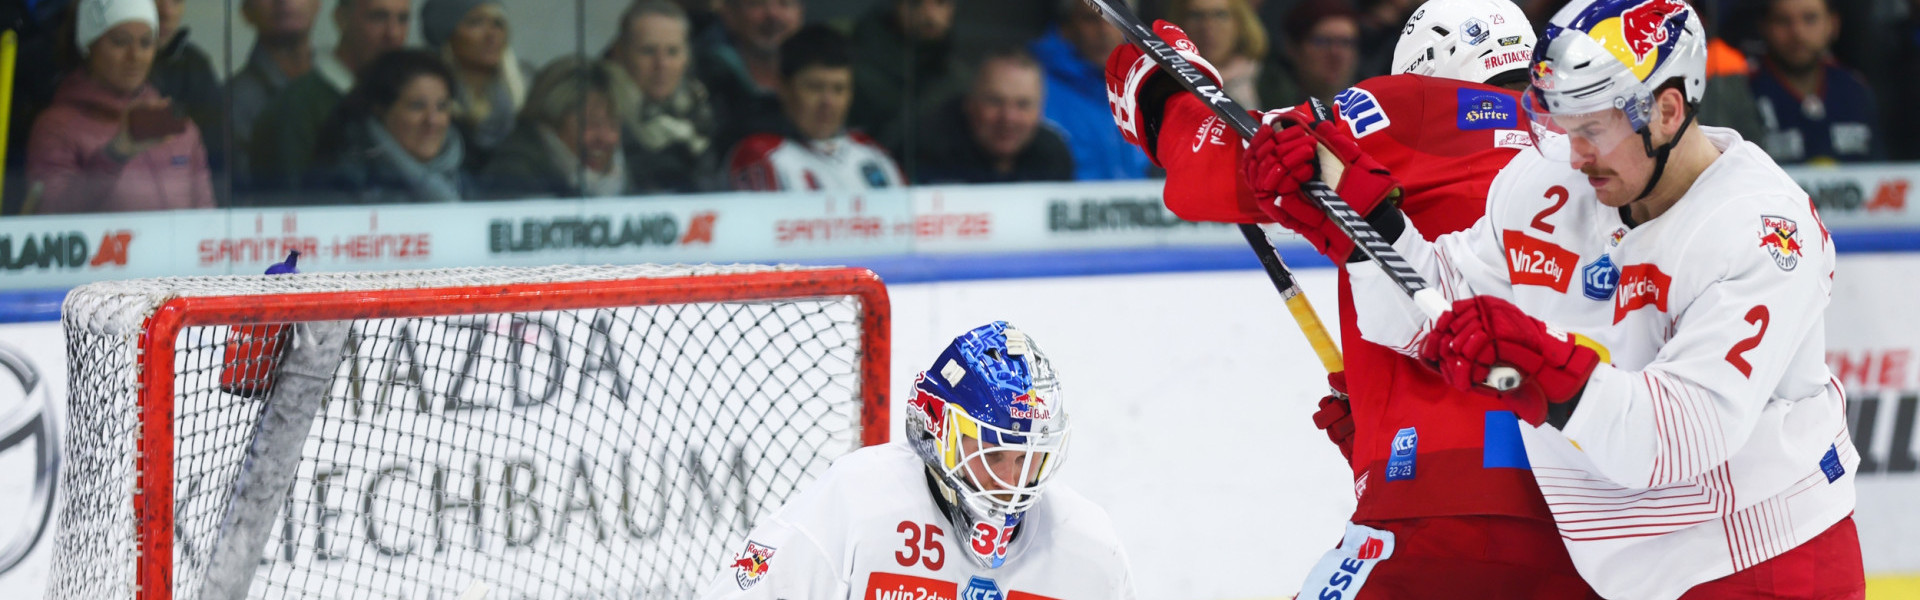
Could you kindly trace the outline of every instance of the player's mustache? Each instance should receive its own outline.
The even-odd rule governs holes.
[[[1580,172],[1589,177],[1615,177],[1616,173],[1610,170],[1604,170],[1593,167],[1581,167]]]

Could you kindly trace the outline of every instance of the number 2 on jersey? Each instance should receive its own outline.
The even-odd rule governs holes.
[[[1726,353],[1726,360],[1745,376],[1751,378],[1752,365],[1744,358],[1744,354],[1757,346],[1766,332],[1770,319],[1769,310],[1763,305],[1756,305],[1745,314],[1745,320],[1749,323],[1758,323],[1759,331],[1752,336],[1737,343]]]
[[[1551,216],[1564,207],[1568,200],[1570,194],[1565,187],[1556,185],[1547,190],[1545,197],[1557,199],[1554,204],[1536,215],[1530,225],[1541,232],[1552,234],[1555,230],[1555,226],[1544,221],[1546,217]]]
[[[896,560],[902,567],[911,567],[917,563],[923,564],[930,570],[939,571],[944,564],[944,546],[938,537],[945,535],[941,528],[933,524],[917,524],[911,521],[901,521],[896,531],[907,534],[905,549],[896,552]],[[921,554],[924,548],[926,555]]]

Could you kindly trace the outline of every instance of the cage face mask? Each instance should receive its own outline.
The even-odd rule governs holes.
[[[932,470],[955,508],[954,525],[966,532],[968,556],[981,565],[994,569],[1005,563],[1018,524],[1035,504],[1064,459],[1069,430],[1057,382],[1047,358],[1024,334],[1000,321],[963,334],[941,354],[932,369],[917,375],[909,404],[908,427],[916,451]]]

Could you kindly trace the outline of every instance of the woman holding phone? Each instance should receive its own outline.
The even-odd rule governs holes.
[[[208,208],[214,207],[205,149],[198,129],[147,83],[155,53],[157,13],[153,0],[80,0],[72,28],[78,66],[63,78],[49,107],[37,117],[29,138],[27,174],[29,185],[28,206],[37,213],[73,213]]]

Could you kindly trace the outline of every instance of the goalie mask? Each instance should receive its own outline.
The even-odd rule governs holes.
[[[1021,332],[1004,322],[994,322],[960,335],[940,354],[930,369],[917,375],[908,403],[907,430],[914,450],[928,464],[956,529],[965,532],[967,556],[982,566],[996,569],[1005,563],[1015,543],[1032,537],[1015,535],[1026,512],[1033,506],[1063,460],[1069,430],[1055,375],[1045,355]]]

